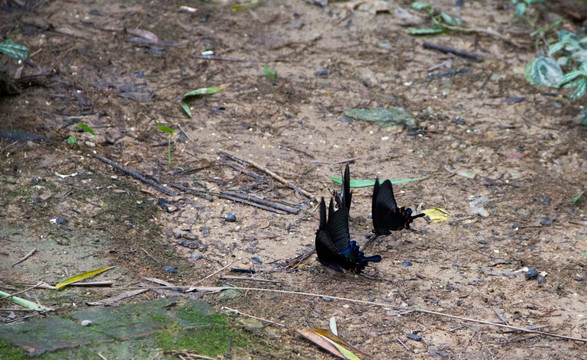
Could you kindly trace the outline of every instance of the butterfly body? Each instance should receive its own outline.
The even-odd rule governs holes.
[[[425,216],[425,214],[412,215],[412,209],[403,207],[398,207],[393,192],[393,188],[391,182],[386,179],[381,185],[377,178],[373,190],[372,207],[373,231],[377,236],[382,235],[389,235],[391,231],[396,231],[409,228],[414,219],[420,217]]]
[[[381,257],[377,255],[369,257],[364,256],[357,243],[350,240],[350,235],[348,225],[349,212],[347,206],[340,206],[335,212],[333,199],[331,198],[327,215],[326,204],[323,197],[320,206],[320,224],[316,234],[315,246],[319,261],[324,265],[340,272],[346,270],[359,274],[369,262],[377,262],[381,260]]]

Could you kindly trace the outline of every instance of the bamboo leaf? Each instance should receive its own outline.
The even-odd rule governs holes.
[[[87,125],[83,123],[76,123],[75,125],[79,127],[83,130],[95,136],[93,129],[92,129]]]
[[[55,310],[52,308],[44,307],[44,306],[37,304],[39,303],[34,302],[14,296],[11,296],[10,294],[0,291],[0,299],[6,299],[11,301],[19,305],[27,308],[33,310],[41,312],[49,312]]]
[[[192,116],[190,109],[185,100],[190,97],[204,95],[211,95],[221,91],[225,89],[230,85],[226,84],[221,84],[223,85],[212,87],[195,89],[186,93],[182,96],[181,105],[182,109],[185,111],[188,116]]]
[[[376,180],[364,180],[350,179],[350,188],[356,188],[369,187],[374,186]],[[425,179],[428,177],[421,177],[419,178],[415,178],[393,179],[388,179],[394,184],[398,184],[411,182],[416,181],[420,181]],[[331,177],[332,181],[337,184],[342,184],[342,177]],[[380,183],[386,180],[380,179]]]
[[[69,278],[60,282],[54,286],[57,290],[71,284],[94,276],[113,268],[113,266],[109,267],[107,267],[89,271]]]
[[[446,210],[441,208],[429,208],[431,209],[427,209],[420,211],[423,213],[428,217],[431,222],[433,222],[448,221],[450,213]]]
[[[168,127],[164,126],[156,126],[157,129],[164,132],[171,134],[175,133],[175,130],[172,129]]]

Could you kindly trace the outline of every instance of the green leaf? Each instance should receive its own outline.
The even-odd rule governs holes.
[[[156,130],[157,129],[164,132],[171,134],[175,133],[175,130],[165,126],[156,126]]]
[[[527,81],[532,84],[551,87],[559,87],[560,81],[563,76],[562,70],[553,58],[539,57],[526,66],[524,75]]]
[[[432,35],[449,32],[449,30],[448,29],[436,28],[423,28],[421,29],[414,29],[409,31],[410,36],[411,35],[419,36],[428,35]]]
[[[585,192],[584,190],[583,192],[582,192],[578,195],[572,198],[572,199],[571,203],[574,204],[578,202],[581,197],[582,197]]]
[[[69,136],[66,141],[67,141],[67,144],[72,145],[74,145],[75,144],[77,140],[76,137],[72,136]]]
[[[442,12],[441,13],[440,15],[445,23],[452,26],[457,26],[461,25],[462,22],[461,19],[455,16],[452,16],[446,13]]]
[[[189,117],[193,116],[192,115],[189,107],[186,103],[182,101],[181,104],[182,109],[186,112]]]
[[[549,55],[552,55],[561,50],[564,48],[565,44],[560,42],[556,42],[558,43],[555,43],[550,46],[548,51]]]
[[[525,3],[521,2],[517,4],[515,8],[515,16],[521,17],[522,16],[525,14],[527,7],[527,6]]]
[[[364,180],[350,179],[350,188],[356,188],[369,187],[374,186],[376,180]],[[415,178],[393,179],[388,179],[394,184],[398,184],[411,182],[416,181],[420,181],[425,179],[428,177],[421,177],[419,178]],[[332,181],[337,184],[342,184],[342,177],[331,177]],[[380,184],[384,181],[380,179]]]
[[[10,294],[0,291],[0,300],[5,299],[9,300],[19,305],[29,309],[41,312],[46,312],[53,311],[54,309],[42,306],[35,302],[31,301],[21,298],[15,296],[11,296]]]
[[[15,44],[11,39],[7,39],[0,43],[0,52],[5,54],[13,58],[21,60],[28,59],[29,57],[29,51],[27,47],[21,44]]]
[[[575,88],[575,90],[571,93],[569,97],[570,97],[571,101],[575,101],[584,95],[587,91],[587,78],[583,77],[579,78],[574,81],[565,85],[564,87],[567,88]]]
[[[411,4],[411,8],[418,11],[424,11],[430,13],[434,10],[433,9],[432,6],[426,3],[420,2],[412,2]]]
[[[277,78],[277,70],[271,71],[268,64],[265,64],[264,66],[264,70],[263,70],[266,77],[271,78]]]
[[[259,5],[262,2],[259,0],[254,0],[248,3],[237,4],[232,6],[231,8],[233,11],[238,10],[255,7]]]
[[[580,122],[583,126],[587,126],[587,107],[584,106],[579,115],[579,118]]]
[[[561,79],[560,84],[565,84],[578,77],[584,74],[579,70],[574,70],[564,75]]]
[[[193,96],[208,95],[214,94],[223,90],[227,88],[229,84],[222,84],[222,85],[214,87],[205,88],[201,88],[194,90],[188,92],[183,95],[181,102],[181,106],[183,110],[187,113],[187,115],[191,117],[192,115],[188,105],[185,101],[187,97],[188,98]]]
[[[90,133],[90,134],[95,136],[93,129],[92,129],[87,125],[83,123],[76,123],[75,125],[77,126],[86,132]]]

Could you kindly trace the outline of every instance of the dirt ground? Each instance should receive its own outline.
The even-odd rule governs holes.
[[[584,197],[573,205],[570,200],[585,190],[587,179],[587,140],[576,116],[584,102],[569,103],[564,91],[553,94],[524,82],[523,66],[536,55],[526,22],[514,20],[510,1],[466,1],[458,8],[452,0],[434,2],[438,8],[463,18],[469,28],[496,30],[515,44],[481,32],[420,38],[408,36],[406,26],[423,24],[426,18],[410,9],[408,1],[334,2],[324,7],[304,1],[267,1],[254,8],[232,11],[230,1],[6,1],[0,1],[0,34],[30,47],[33,66],[21,66],[4,56],[1,60],[11,73],[21,70],[20,94],[0,97],[1,129],[21,129],[43,137],[45,141],[0,139],[0,287],[14,293],[40,281],[55,283],[73,275],[104,266],[116,266],[98,279],[115,281],[111,288],[72,288],[64,292],[28,291],[26,296],[64,312],[136,287],[147,276],[180,285],[256,287],[328,295],[390,304],[388,308],[309,296],[251,291],[232,297],[204,293],[201,299],[218,308],[226,306],[297,329],[327,328],[330,317],[336,317],[340,336],[376,359],[403,358],[482,359],[506,358],[587,359],[585,343],[415,312],[398,316],[398,309],[423,309],[519,327],[538,326],[541,331],[587,339],[586,279],[587,243]],[[366,270],[371,278],[327,272],[312,256],[293,268],[285,262],[312,249],[318,224],[317,199],[339,187],[329,177],[338,176],[349,158],[352,179],[427,177],[423,180],[394,186],[400,206],[447,209],[451,218],[443,223],[416,219],[413,229],[379,239],[365,251],[384,258]],[[259,336],[279,345],[279,350],[249,349],[251,358],[329,359],[333,357],[291,331],[265,324]],[[401,107],[413,114],[418,124],[412,129],[385,128],[344,116],[343,111],[355,108]],[[371,188],[354,189],[350,235],[362,245],[370,231]],[[215,196],[224,191],[247,193],[299,209],[297,214],[280,214]],[[174,197],[119,171],[94,157],[94,152],[177,192]],[[424,41],[478,53],[484,58],[481,62],[422,48]],[[186,91],[228,84],[223,92],[190,99],[191,119],[179,104]],[[222,158],[222,152],[259,164],[295,185],[296,191],[259,170]],[[228,271],[232,268],[255,268],[257,278],[279,281],[274,283],[219,279],[223,275],[245,275]],[[174,184],[213,194],[213,202],[170,186]],[[527,280],[519,270],[525,267],[546,273],[544,278]],[[172,127],[171,166],[168,162],[167,135],[154,127]],[[164,295],[149,291],[125,302],[147,301]],[[485,216],[472,213],[471,203],[479,199]],[[73,124],[85,122],[97,135],[82,132]],[[265,64],[279,73],[273,80],[262,73]],[[11,266],[35,247],[38,252],[20,264]],[[179,9],[182,4],[198,9],[195,14]],[[421,342],[408,339],[406,334],[422,335]],[[201,53],[210,49],[216,57],[204,58]],[[236,222],[225,221],[228,213],[236,215]],[[65,141],[71,135],[78,139],[72,146]],[[441,77],[427,76],[469,69]],[[520,102],[507,101],[514,97],[526,98]]]

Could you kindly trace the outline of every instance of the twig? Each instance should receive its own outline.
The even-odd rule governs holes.
[[[69,286],[88,287],[98,287],[111,286],[113,285],[113,281],[97,281],[95,282],[78,282],[67,285]]]
[[[400,340],[397,336],[395,337],[398,342],[408,351],[412,351]]]
[[[219,358],[214,358],[198,354],[194,352],[191,352],[183,350],[171,350],[169,351],[164,351],[164,354],[169,355],[177,355],[180,359],[184,359],[183,355],[187,356],[188,359],[197,359],[212,360],[216,360]]]
[[[252,195],[248,194],[243,194],[226,191],[221,194],[223,194],[243,199],[260,204],[284,211],[289,213],[296,214],[299,212],[299,209],[289,207],[276,202],[275,202]]]
[[[315,251],[315,249],[311,249],[313,250],[307,252],[307,253],[300,255],[292,259],[287,261],[287,264],[286,269],[290,269],[298,265],[304,261],[312,255]]]
[[[279,175],[271,171],[251,160],[243,160],[225,152],[221,151],[220,154],[225,156],[230,159],[245,165],[249,165],[258,169],[264,172],[278,181],[283,184],[291,188],[295,191],[298,191],[312,200],[316,197],[302,188],[296,186]]]
[[[258,60],[246,59],[241,59],[228,57],[211,55],[203,56],[196,55],[195,58],[209,60],[231,61],[238,62],[262,62]]]
[[[194,290],[189,291],[191,290],[190,289],[194,288],[196,285],[209,278],[213,276],[227,268],[233,264],[236,260],[233,260],[233,261],[216,271],[203,278],[198,280],[191,285],[187,292],[190,292]]]
[[[381,307],[391,308],[395,310],[400,310],[399,306],[396,308],[391,306],[387,303],[381,303],[368,301],[320,294],[274,289],[251,288],[239,287],[203,287],[201,288],[196,288],[193,290],[202,291],[216,291],[233,290],[250,291],[269,292],[323,298],[328,298],[330,299]],[[523,328],[482,320],[480,320],[469,318],[418,308],[419,309],[410,309],[415,312],[439,316],[464,321],[498,327],[507,329],[553,337],[587,343],[587,339],[573,337]]]
[[[280,323],[274,322],[273,321],[261,318],[251,315],[242,312],[238,310],[229,308],[222,305],[221,310],[224,310],[235,313],[242,316],[248,317],[264,322],[281,327],[286,328],[288,327]]]
[[[23,262],[33,255],[38,250],[35,248],[28,253],[22,258],[13,264],[12,267],[13,267],[18,264]]]
[[[430,49],[439,51],[445,53],[450,53],[459,56],[472,59],[478,61],[483,61],[483,59],[480,55],[462,50],[458,50],[450,47],[439,45],[433,44],[426,42],[423,43],[423,48],[426,49]]]
[[[258,164],[251,160],[247,160],[250,165],[266,173],[270,176],[274,178],[278,181],[285,185],[286,185],[291,188],[295,191],[298,191],[307,197],[311,199],[315,199],[316,197],[307,191],[301,188],[296,186],[279,175],[264,167]]]
[[[494,309],[493,311],[496,316],[505,324],[507,325],[508,323],[506,319],[498,312]]]
[[[280,281],[265,279],[256,278],[243,276],[221,275],[223,276],[220,276],[220,279],[227,280],[245,280],[252,281],[263,282],[280,283]]]
[[[147,289],[142,289],[130,291],[125,292],[116,296],[108,298],[94,302],[86,302],[86,305],[91,306],[110,306],[114,305],[120,301],[127,298],[136,296],[145,292],[149,291],[148,287]]]
[[[143,248],[141,248],[141,249],[144,253],[158,264],[160,265],[161,264],[159,260],[154,257],[147,251]]]
[[[192,194],[207,200],[209,201],[213,201],[213,197],[204,191],[194,189],[186,187],[181,185],[169,183],[171,184],[168,185],[181,191],[183,191]]]
[[[148,179],[137,173],[131,171],[125,168],[111,160],[96,154],[94,154],[95,157],[104,162],[114,167],[127,174],[132,176],[141,181],[152,186],[158,190],[171,196],[177,196],[177,193],[162,186],[158,184],[153,181]]]
[[[245,204],[259,208],[268,211],[284,215],[288,214],[284,211],[270,207],[250,201],[222,193],[218,193],[217,196],[226,199]]]
[[[358,159],[356,158],[348,158],[350,159],[345,159],[333,162],[323,161],[317,160],[313,160],[309,162],[311,163],[323,164],[334,165],[338,164],[351,163]]]
[[[197,145],[195,141],[189,136],[181,126],[179,123],[177,125],[178,127],[187,138],[195,145]]]

